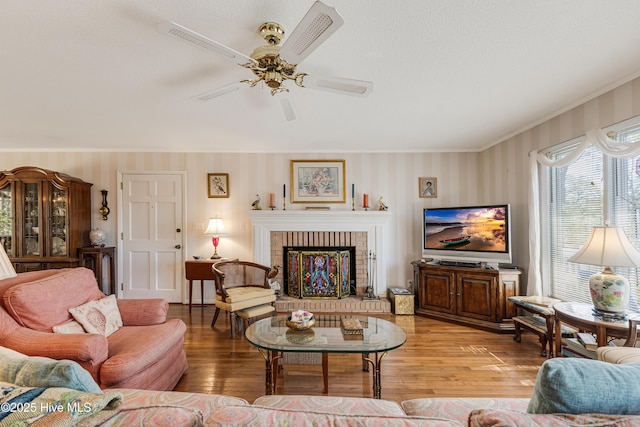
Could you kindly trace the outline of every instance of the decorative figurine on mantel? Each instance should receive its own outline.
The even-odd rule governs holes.
[[[383,202],[383,198],[381,195],[378,200],[379,208],[380,211],[386,211],[388,210],[388,206]]]
[[[252,206],[253,210],[262,210],[261,206],[260,205],[260,198],[259,194],[256,195],[257,199],[255,200],[254,200],[251,206]]]

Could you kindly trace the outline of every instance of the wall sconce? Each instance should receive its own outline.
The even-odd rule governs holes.
[[[108,206],[107,197],[108,191],[106,190],[101,190],[102,196],[102,206],[99,210],[99,212],[102,216],[102,220],[107,220],[110,212],[110,210]]]

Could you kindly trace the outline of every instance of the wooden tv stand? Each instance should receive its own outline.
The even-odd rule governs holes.
[[[500,333],[513,332],[514,326],[511,319],[515,314],[515,305],[506,298],[519,294],[521,270],[517,269],[493,269],[481,267],[447,266],[419,261],[413,261],[414,281],[416,291],[415,314],[440,320],[448,321]]]

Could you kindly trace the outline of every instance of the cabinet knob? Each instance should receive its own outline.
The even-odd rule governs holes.
[[[181,245],[177,245],[176,244],[175,249],[181,249]]]

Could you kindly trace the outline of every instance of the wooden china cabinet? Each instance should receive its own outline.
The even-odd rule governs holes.
[[[78,249],[90,245],[89,236],[91,225],[91,184],[65,174],[35,167],[26,166],[7,171],[0,172],[0,241],[18,272],[79,266]]]

